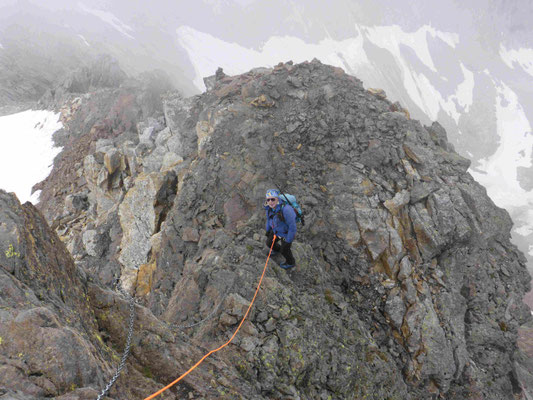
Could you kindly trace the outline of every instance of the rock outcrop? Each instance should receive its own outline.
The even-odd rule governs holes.
[[[265,259],[262,201],[266,188],[280,186],[298,196],[307,217],[293,246],[298,268],[288,273],[271,262],[254,309],[232,344],[197,368],[167,394],[167,398],[324,399],[358,398],[377,399],[513,399],[525,396],[528,377],[517,346],[518,327],[532,318],[521,297],[531,288],[524,257],[510,242],[511,218],[488,198],[485,190],[467,172],[470,163],[453,151],[440,124],[424,127],[397,104],[389,103],[383,90],[366,91],[359,80],[316,60],[296,65],[289,62],[270,69],[256,69],[240,76],[227,76],[220,70],[206,81],[207,93],[187,99],[143,83],[146,78],[81,96],[80,105],[70,109],[63,154],[57,158],[51,176],[38,187],[43,190],[39,207],[72,255],[79,272],[92,282],[71,284],[85,288],[96,325],[85,329],[102,331],[113,348],[123,347],[127,302],[108,288],[115,278],[138,301],[133,350],[126,374],[109,396],[120,399],[148,396],[153,388],[171,382],[209,350],[217,347],[231,337],[253,294]],[[81,384],[95,389],[114,361],[101,352],[92,379]],[[14,272],[4,266],[4,273],[14,277]]]
[[[103,360],[103,349],[98,342],[96,322],[87,297],[83,280],[76,271],[73,260],[64,245],[50,228],[39,212],[28,202],[22,207],[16,197],[0,190],[0,240],[4,251],[0,255],[0,360],[0,397],[12,399],[45,398],[55,397],[79,388],[103,383],[106,370]]]

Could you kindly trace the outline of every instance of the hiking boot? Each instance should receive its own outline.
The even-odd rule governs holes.
[[[291,269],[296,266],[294,265],[289,264],[285,263],[280,264],[280,266],[282,269],[288,270]]]

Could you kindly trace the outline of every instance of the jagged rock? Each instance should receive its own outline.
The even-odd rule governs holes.
[[[53,89],[49,89],[38,102],[45,107],[55,107],[62,108],[62,122],[69,122],[79,107],[80,95],[102,88],[118,88],[128,77],[120,67],[117,61],[108,55],[102,55],[91,62],[87,65],[67,74],[59,85]],[[65,103],[70,103],[67,107]]]
[[[154,107],[151,115],[121,91],[115,93],[132,111],[113,118],[119,130],[94,121],[88,137],[78,136],[79,159],[85,159],[83,178],[43,186],[43,207],[53,219],[66,218],[53,205],[69,193],[87,193],[88,209],[75,209],[63,225],[69,248],[78,249],[94,230],[107,238],[97,266],[94,257],[79,254],[77,261],[88,275],[110,282],[114,273],[141,304],[133,351],[134,374],[148,367],[152,381],[161,384],[174,380],[177,370],[186,370],[210,348],[217,348],[231,336],[252,299],[265,257],[263,196],[266,189],[280,185],[297,196],[305,212],[306,226],[301,226],[292,247],[298,264],[290,273],[277,268],[275,256],[270,262],[253,309],[234,342],[178,385],[175,396],[207,398],[280,398],[459,399],[477,396],[489,400],[513,399],[521,390],[514,358],[518,326],[532,318],[519,300],[530,286],[522,255],[509,242],[511,221],[506,212],[497,208],[467,172],[468,164],[447,142],[444,130],[437,124],[425,128],[387,100],[383,92],[368,93],[357,79],[315,60],[301,64],[281,63],[272,69],[255,70],[233,77],[220,72],[206,83],[208,92],[186,99],[175,93],[165,93],[160,112]],[[127,318],[127,302],[95,283],[89,290],[98,325],[116,346],[125,343],[121,322]],[[124,163],[110,175],[103,157],[114,147],[124,155]],[[104,95],[94,93],[72,113],[69,130],[76,126],[93,98]],[[151,387],[142,376],[137,398],[149,395]],[[112,142],[98,142],[96,154],[90,144],[100,138]],[[139,144],[138,126],[146,134]],[[131,383],[124,381],[122,387],[133,392]],[[118,257],[123,267],[112,267]],[[68,143],[65,155],[75,147]]]
[[[119,151],[117,149],[113,148],[106,152],[104,156],[104,164],[106,168],[109,175],[113,174],[121,165],[121,155]]]
[[[214,89],[216,84],[216,79],[215,75],[213,75],[211,76],[202,78],[205,85],[207,91],[210,91]]]
[[[418,248],[424,259],[428,260],[436,256],[444,245],[445,241],[435,227],[427,209],[419,203],[409,208],[409,215],[411,219],[416,236]]]
[[[410,306],[416,310],[412,315],[408,310],[405,320],[410,332],[409,345],[415,353],[420,351],[420,355],[414,357],[421,366],[421,373],[427,376],[432,376],[443,391],[447,391],[456,371],[453,350],[440,324],[440,320],[437,315],[433,305],[429,298],[423,301]]]
[[[386,98],[386,94],[384,90],[379,88],[369,88],[368,91],[370,93],[381,99],[385,99]]]
[[[117,61],[110,57],[105,55],[97,59],[91,66],[82,68],[78,71],[67,77],[62,85],[67,92],[76,93],[87,93],[91,88],[106,87],[118,87],[124,80],[126,76],[119,66]]]
[[[72,194],[66,196],[65,201],[65,207],[68,211],[73,213],[82,211],[86,210],[89,206],[88,199],[86,194]]]
[[[162,172],[166,171],[179,164],[183,162],[183,158],[175,153],[173,152],[168,152],[164,154],[161,164],[161,169],[160,167],[161,172]]]
[[[111,151],[114,147],[114,143],[112,139],[100,139],[96,141],[95,150],[95,154],[99,156],[99,153],[104,154],[104,156],[107,151]]]
[[[185,99],[177,93],[173,93],[168,95],[163,102],[165,119],[166,124],[172,134],[167,141],[168,150],[174,152],[179,156],[184,158],[190,155],[198,146],[195,126],[191,127],[191,115],[195,102],[195,98]]]
[[[196,125],[196,131],[198,142],[198,151],[201,151],[206,142],[209,138],[210,134],[213,132],[214,128],[210,125],[208,121],[199,121]]]
[[[55,397],[70,390],[72,386],[101,385],[103,381],[102,363],[97,354],[100,347],[95,339],[96,328],[93,315],[85,299],[84,287],[77,274],[71,257],[57,236],[47,225],[40,213],[29,203],[22,206],[15,197],[0,190],[0,242],[4,245],[10,244],[14,250],[10,253],[2,251],[0,255],[0,305],[1,309],[0,340],[0,357],[1,363],[0,386],[17,398],[30,398]]]
[[[141,149],[141,145],[143,149],[136,154],[141,158],[143,158],[142,164],[144,173],[159,172],[162,168],[164,155],[167,153],[164,147],[154,147],[152,142],[148,147],[142,142],[137,149]]]
[[[139,130],[139,142],[148,144],[153,145],[154,140],[153,139],[154,136],[156,136],[156,132],[155,129],[157,129],[153,126],[148,126],[143,129]]]
[[[229,314],[234,316],[238,318],[242,318],[248,308],[249,302],[237,293],[233,293],[228,295],[224,309],[225,308]]]
[[[84,230],[82,237],[83,244],[87,252],[90,256],[97,257],[101,257],[106,247],[105,238],[95,230]]]
[[[397,278],[401,281],[405,280],[405,279],[411,275],[412,271],[412,265],[407,256],[406,256],[401,260],[400,265],[400,269]]]
[[[470,166],[471,165],[471,161],[465,158],[454,152],[445,152],[441,155],[443,155],[444,160],[453,165],[458,167],[462,172],[466,172]]]
[[[395,328],[399,331],[401,328],[406,310],[406,306],[398,290],[394,290],[389,293],[385,307],[385,311],[389,316],[394,325]]]
[[[411,191],[403,190],[395,194],[394,198],[385,201],[384,206],[389,210],[392,215],[398,215],[398,211],[403,207],[408,204],[411,200]]]
[[[410,193],[410,204],[414,204],[427,198],[430,194],[439,189],[434,183],[428,182],[418,182],[414,184],[414,185]]]
[[[429,197],[428,202],[429,208],[432,213],[432,218],[440,235],[448,238],[448,241],[454,240],[461,241],[467,240],[472,235],[472,228],[469,222],[460,211],[468,207],[465,202],[458,189],[452,188],[449,190],[439,190],[432,193]]]
[[[419,164],[432,164],[434,161],[432,152],[418,144],[414,143],[407,142],[403,144],[403,149],[405,153],[414,163]]]
[[[163,181],[163,177],[156,173],[146,175],[144,174],[139,175],[135,181],[134,185],[127,193],[119,207],[120,224],[124,233],[120,245],[121,249],[119,260],[123,266],[123,285],[127,290],[131,290],[136,278],[136,271],[141,265],[146,263],[148,254],[151,248],[150,238],[155,233],[156,223],[156,212],[154,208],[154,199],[161,186]]]
[[[156,147],[163,147],[172,136],[172,132],[168,126],[163,129],[157,133],[155,140]]]
[[[444,128],[437,122],[435,120],[430,127],[426,127],[427,130],[430,134],[435,143],[447,150],[452,150],[451,145],[448,141],[446,132]]]
[[[107,195],[106,185],[108,177],[108,173],[103,163],[99,163],[93,155],[89,155],[85,157],[83,164],[83,175],[87,183],[89,189],[89,193],[88,197],[91,204],[95,204],[97,209],[97,213],[101,215],[115,207],[115,201]]]
[[[370,253],[373,260],[379,259],[388,246],[388,232],[378,210],[374,209],[359,209],[357,212],[357,222],[361,231],[361,238],[365,241],[366,247]]]

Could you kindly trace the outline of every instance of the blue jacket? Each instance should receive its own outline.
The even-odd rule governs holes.
[[[293,208],[289,205],[284,205],[278,204],[275,209],[271,209],[268,205],[264,206],[266,213],[266,232],[273,231],[275,235],[284,238],[286,242],[291,243],[294,239],[296,232],[296,214]],[[281,220],[280,212],[282,212],[285,221]]]

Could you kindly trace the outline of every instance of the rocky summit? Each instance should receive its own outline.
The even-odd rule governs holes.
[[[280,255],[272,258],[250,314],[229,346],[215,353],[158,399],[450,399],[508,400],[529,398],[533,388],[531,365],[517,345],[518,328],[532,319],[522,297],[531,288],[524,257],[510,241],[511,218],[488,198],[485,189],[468,174],[469,162],[454,152],[441,125],[421,126],[399,103],[391,103],[381,89],[364,89],[362,81],[315,60],[296,65],[284,62],[271,69],[258,68],[238,76],[228,76],[221,70],[205,80],[207,92],[187,99],[171,89],[163,72],[129,78],[110,60],[104,60],[76,72],[42,98],[41,105],[60,110],[65,129],[54,138],[64,147],[49,177],[35,188],[42,190],[38,210],[30,204],[21,205],[13,195],[0,193],[0,238],[5,251],[0,254],[0,399],[95,399],[113,376],[128,338],[129,304],[135,304],[130,354],[119,377],[106,395],[112,399],[143,399],[178,378],[206,354],[231,339],[252,299],[268,255],[264,234],[264,193],[275,186],[296,196],[306,215],[293,244],[297,267],[287,272],[279,267]]]

